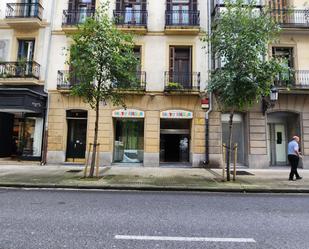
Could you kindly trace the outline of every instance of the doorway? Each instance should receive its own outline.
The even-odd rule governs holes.
[[[85,111],[67,111],[67,119],[68,129],[67,144],[66,157],[67,161],[77,162],[81,159],[85,159],[86,149],[87,124],[87,112]]]
[[[190,120],[166,120],[162,119],[160,127],[160,163],[190,163]]]
[[[300,118],[298,114],[286,112],[277,112],[268,114],[267,118],[268,122],[268,135],[267,139],[269,151],[268,153],[269,157],[270,165],[273,166],[288,166],[287,153],[287,148],[289,140],[295,135],[300,136]]]

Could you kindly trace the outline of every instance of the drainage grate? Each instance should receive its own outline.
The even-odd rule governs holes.
[[[83,171],[84,170],[75,169],[71,169],[73,170],[69,170],[65,172],[72,173],[79,173]]]
[[[246,171],[236,171],[236,175],[253,175],[251,176],[255,175],[251,173]],[[233,171],[230,171],[230,174],[233,174]]]

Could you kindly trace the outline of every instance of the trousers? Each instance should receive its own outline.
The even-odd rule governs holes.
[[[288,159],[291,167],[290,176],[289,174],[289,179],[291,179],[292,180],[295,174],[296,178],[300,177],[299,176],[299,175],[297,171],[297,169],[299,161],[299,157],[295,155],[288,155]]]

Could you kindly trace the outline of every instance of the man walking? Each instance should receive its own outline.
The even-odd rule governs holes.
[[[290,141],[288,145],[288,159],[291,166],[291,171],[289,176],[289,180],[292,181],[294,181],[294,175],[296,176],[296,180],[299,180],[303,178],[301,177],[300,177],[297,171],[298,164],[299,162],[299,158],[302,158],[299,151],[299,137],[294,135],[293,140]]]

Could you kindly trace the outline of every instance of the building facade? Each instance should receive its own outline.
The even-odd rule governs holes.
[[[303,167],[309,167],[306,162],[309,158],[309,138],[308,134],[309,120],[309,42],[308,38],[309,26],[309,10],[306,5],[306,1],[298,0],[291,1],[285,0],[274,0],[270,1],[257,1],[256,6],[257,9],[262,8],[266,3],[271,8],[273,17],[281,25],[282,29],[278,42],[269,45],[269,56],[273,56],[286,59],[286,67],[292,69],[292,75],[284,74],[279,75],[275,80],[274,84],[279,91],[279,99],[274,103],[270,103],[269,99],[262,100],[248,112],[242,113],[238,113],[235,117],[233,142],[238,144],[239,148],[238,153],[238,163],[252,168],[268,168],[274,166],[287,166],[287,145],[293,136],[297,135],[301,137],[301,150],[304,156],[304,162]],[[227,141],[228,123],[228,116],[225,114],[220,114],[215,107],[215,111],[212,115],[212,122],[214,125],[210,129],[220,133],[222,143]],[[224,11],[224,1],[214,0],[212,10],[212,19],[216,17],[220,11]],[[211,147],[212,152],[222,155],[222,150],[219,148]]]
[[[41,160],[42,156],[47,93],[44,87],[46,80],[47,61],[48,57],[46,52],[49,46],[50,28],[49,26],[51,18],[52,9],[51,2],[43,0],[7,1],[5,0],[0,2],[0,157],[9,159],[11,158],[33,160]]]
[[[201,107],[201,92],[205,90],[207,79],[207,57],[200,38],[207,31],[207,7],[203,1],[191,0],[159,0],[155,1],[137,0],[130,1],[124,0],[110,1],[109,7],[110,17],[114,19],[118,28],[126,32],[135,33],[136,55],[140,60],[140,66],[137,73],[140,81],[139,91],[132,91],[127,94],[126,99],[127,110],[107,104],[101,106],[99,127],[100,161],[102,165],[139,165],[155,167],[172,163],[184,165],[199,166],[204,159],[205,153],[205,112]],[[77,162],[84,162],[90,143],[92,143],[94,134],[94,111],[78,97],[70,96],[69,89],[73,83],[67,80],[68,67],[65,62],[67,57],[62,48],[68,47],[71,41],[69,35],[76,31],[76,24],[84,21],[87,16],[91,16],[99,6],[100,1],[88,1],[76,0],[62,1],[58,0],[52,23],[51,53],[47,83],[49,95],[48,106],[48,147],[47,162],[52,163]]]

